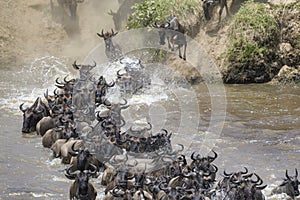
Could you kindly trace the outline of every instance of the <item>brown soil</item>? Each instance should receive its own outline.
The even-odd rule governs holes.
[[[116,11],[119,5],[117,0],[94,0],[86,1],[78,5],[78,23],[71,20],[66,10],[60,10],[57,4],[56,0],[53,0],[54,4],[53,11],[50,7],[50,1],[40,0],[4,0],[0,2],[0,58],[1,67],[5,67],[13,65],[19,66],[29,62],[40,56],[51,55],[61,57],[66,57],[71,64],[75,60],[82,61],[89,51],[95,47],[100,42],[100,38],[95,33],[103,30],[109,30],[114,27],[112,16],[109,15],[110,10]],[[216,20],[208,24],[203,25],[197,35],[193,34],[193,38],[198,41],[211,56],[216,64],[222,69],[224,58],[222,55],[226,48],[228,27],[225,22],[218,30]],[[297,0],[269,0],[273,3],[288,3]],[[185,67],[177,70],[182,70],[183,74],[196,72],[184,71]],[[182,62],[173,62],[174,65],[181,65]]]
[[[40,0],[4,0],[0,2],[0,58],[1,68],[10,65],[15,65],[19,66],[31,61],[38,56],[50,55],[69,58],[70,62],[81,59],[94,47],[98,44],[100,38],[95,34],[103,29],[109,29],[113,28],[113,22],[111,18],[107,13],[111,9],[115,10],[118,6],[117,0],[86,1],[78,6],[78,25],[81,29],[70,29],[74,25],[69,16],[66,10],[60,10],[56,0],[53,0],[54,6],[53,11],[53,15],[51,14],[50,1]]]

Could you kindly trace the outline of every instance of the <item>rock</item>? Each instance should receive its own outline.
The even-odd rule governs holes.
[[[292,51],[293,49],[292,45],[289,43],[282,43],[280,44],[279,45],[280,51],[284,53],[287,53]]]
[[[286,65],[284,65],[280,70],[276,77],[274,78],[280,82],[282,82],[286,83],[295,81],[296,82],[300,81],[300,67],[294,68],[295,67],[290,67]]]

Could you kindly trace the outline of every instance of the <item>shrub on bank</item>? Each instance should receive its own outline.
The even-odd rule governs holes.
[[[132,7],[133,11],[131,15],[128,20],[127,27],[128,29],[148,27],[154,25],[155,22],[160,23],[164,22],[169,16],[173,14],[177,16],[182,24],[188,29],[187,25],[191,24],[196,23],[204,19],[200,13],[201,9],[202,9],[201,5],[201,1],[197,0],[146,0],[136,4]]]
[[[272,13],[276,12],[271,7],[266,4],[251,2],[253,1],[249,1],[243,4],[238,12],[233,18],[230,24],[229,35],[230,44],[226,52],[227,64],[227,68],[224,73],[224,83],[244,83],[263,82],[270,81],[273,76],[277,74],[279,70],[278,66],[274,61],[278,59],[277,49],[280,39],[280,28],[277,19]]]

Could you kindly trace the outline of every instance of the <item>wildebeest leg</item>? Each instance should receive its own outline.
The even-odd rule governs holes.
[[[53,2],[54,1],[50,0],[50,6],[52,15],[53,13],[53,9],[54,7]]]
[[[168,48],[172,50],[171,51],[175,50],[173,49],[171,43],[172,45],[172,41],[169,41],[172,39],[169,37],[167,37],[168,44]]]
[[[182,60],[183,58],[182,59],[181,49],[182,45],[179,45],[178,49],[179,47],[179,56]]]
[[[184,50],[183,48],[183,60],[186,60],[186,53],[187,43],[185,42],[183,46]]]
[[[226,12],[226,16],[229,16],[229,12],[227,4],[227,0],[221,0],[221,2],[220,7],[221,7],[219,11],[219,23],[218,21],[219,25],[221,21],[221,16],[224,8],[225,6]]]
[[[69,7],[71,18],[71,19],[75,20],[76,19],[77,5],[76,1],[73,1],[69,3]]]
[[[223,4],[219,5],[221,6],[219,12],[219,19],[218,23],[219,25],[221,21],[221,17],[223,10],[223,9],[225,5]]]
[[[227,0],[225,0],[225,5],[226,13],[227,17],[230,16],[229,10],[228,9]]]

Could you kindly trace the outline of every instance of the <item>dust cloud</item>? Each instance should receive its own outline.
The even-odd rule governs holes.
[[[86,1],[82,4],[78,4],[78,19],[79,27],[78,32],[69,37],[69,44],[63,47],[62,54],[70,58],[70,59],[82,61],[85,56],[96,46],[104,40],[98,37],[96,33],[101,32],[102,28],[104,31],[114,29],[114,24],[112,18],[108,13],[111,10],[117,10],[119,6],[117,0],[111,1],[113,0],[94,0],[92,1]]]
[[[115,27],[111,16],[107,13],[111,10],[117,11],[119,6],[118,0],[84,0],[84,2],[78,4],[77,11],[78,17],[76,22],[71,20],[67,9],[63,11],[59,10],[59,6],[56,0],[52,0],[53,4],[52,10],[50,0],[18,0],[12,1],[8,0],[0,2],[0,67],[5,67],[22,66],[33,61],[35,58],[46,56],[54,56],[66,58],[70,63],[76,61],[81,62],[88,52],[101,42],[104,42],[95,34],[103,29],[110,30]]]

